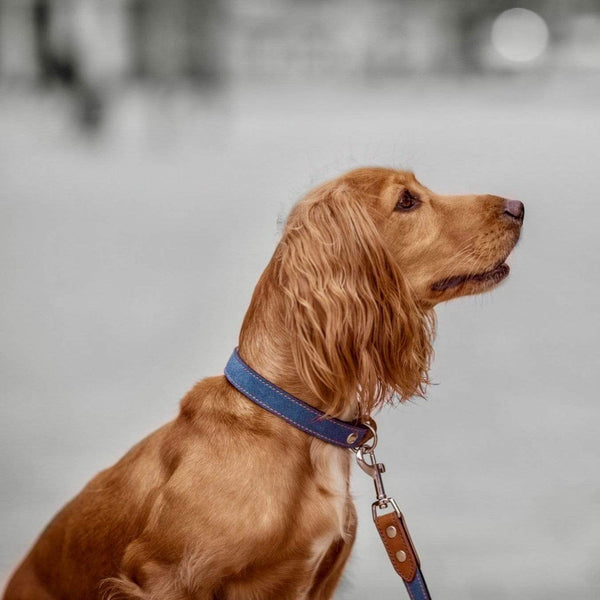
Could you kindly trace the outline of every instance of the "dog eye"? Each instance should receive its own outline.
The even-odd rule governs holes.
[[[419,198],[408,190],[409,189],[404,189],[398,200],[394,209],[394,211],[408,211],[413,209],[417,207],[420,203]]]

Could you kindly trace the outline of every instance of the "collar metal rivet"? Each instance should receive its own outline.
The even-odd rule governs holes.
[[[399,562],[403,562],[406,560],[407,556],[405,552],[401,550],[397,552],[396,552],[395,556]]]
[[[352,433],[347,436],[346,441],[349,444],[353,444],[358,438],[358,434],[354,433]]]
[[[393,526],[388,526],[386,529],[386,533],[389,538],[393,538],[396,537],[397,533],[397,531],[395,527]]]

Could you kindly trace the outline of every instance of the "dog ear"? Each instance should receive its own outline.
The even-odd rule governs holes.
[[[293,360],[302,380],[316,396],[322,400],[332,416],[348,415],[348,407],[358,407],[354,416],[364,418],[385,402],[397,397],[402,400],[424,393],[431,352],[432,322],[417,304],[394,258],[386,248],[383,240],[359,193],[346,184],[331,182],[313,191],[294,208],[288,220],[276,262],[277,277],[286,297],[286,325],[291,336]]]

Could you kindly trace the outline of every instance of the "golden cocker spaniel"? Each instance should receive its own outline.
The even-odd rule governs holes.
[[[182,400],[179,416],[134,446],[118,463],[99,474],[54,517],[10,581],[3,600],[94,600],[98,598],[153,600],[239,600],[328,599],[333,595],[355,538],[356,516],[348,488],[351,453],[310,436],[249,401],[220,375],[201,380]],[[411,173],[383,168],[361,168],[348,173],[311,191],[291,212],[281,240],[256,287],[239,336],[239,352],[245,361],[271,382],[331,416],[346,420],[365,420],[386,402],[425,394],[433,333],[433,308],[439,302],[492,289],[509,274],[505,261],[519,237],[524,214],[523,203],[490,195],[441,196],[424,187]]]

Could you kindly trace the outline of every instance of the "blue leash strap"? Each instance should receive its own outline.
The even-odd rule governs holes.
[[[412,582],[404,582],[409,595],[412,600],[431,600],[431,597],[425,581],[421,572],[420,568],[418,568],[415,577]]]

